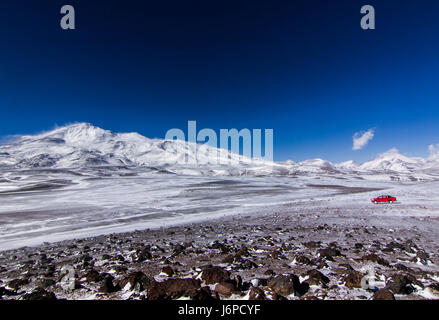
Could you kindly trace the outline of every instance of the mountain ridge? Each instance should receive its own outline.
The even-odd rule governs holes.
[[[309,159],[298,163],[290,160],[283,162],[270,162],[258,159],[247,158],[224,149],[177,140],[151,139],[135,132],[125,133],[117,133],[94,126],[89,123],[75,123],[34,135],[24,135],[9,144],[0,145],[0,166],[6,166],[18,168],[63,168],[105,166],[153,166],[176,173],[186,173],[188,169],[195,170],[200,169],[200,175],[209,172],[215,175],[246,174],[263,175],[268,174],[270,170],[275,174],[293,175],[303,173],[353,173],[357,172],[366,173],[398,173],[407,174],[413,172],[439,169],[439,161],[435,158],[413,158],[402,155],[394,148],[379,155],[375,158],[361,164],[351,160],[339,163],[334,163],[321,159]]]

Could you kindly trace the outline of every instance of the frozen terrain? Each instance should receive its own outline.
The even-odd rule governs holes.
[[[0,146],[0,250],[8,249],[54,241],[149,228],[158,228],[239,213],[252,212],[304,200],[327,199],[334,203],[354,203],[360,206],[370,206],[369,199],[380,192],[392,193],[401,200],[399,215],[418,214],[416,207],[406,207],[406,204],[433,205],[437,195],[429,196],[439,178],[435,169],[436,159],[409,158],[391,150],[364,164],[358,164],[352,161],[336,164],[319,159],[312,159],[297,163],[291,161],[275,163],[241,157],[224,150],[177,141],[149,139],[136,133],[115,133],[95,127],[89,124],[80,123],[60,128],[33,136],[24,136],[7,145]],[[423,213],[434,216],[437,212],[432,209]],[[220,164],[212,164],[219,158],[225,161]]]
[[[118,134],[85,124],[76,124],[37,135],[21,137],[11,144],[0,146],[0,299],[66,298],[71,299],[146,299],[186,298],[197,299],[217,298],[248,299],[359,299],[382,298],[412,299],[439,298],[439,261],[437,240],[439,236],[439,191],[438,158],[433,156],[426,159],[405,157],[394,148],[363,164],[350,161],[336,164],[320,159],[293,162],[273,163],[241,157],[223,150],[176,141],[149,139],[135,133]],[[74,289],[66,290],[62,282],[65,265],[72,266],[77,280]],[[390,194],[399,198],[396,204],[373,205],[369,200],[380,194]],[[371,265],[377,277],[373,287],[363,289],[362,280]],[[213,164],[218,157],[227,163]]]

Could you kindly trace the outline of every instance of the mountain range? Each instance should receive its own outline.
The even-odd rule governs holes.
[[[129,167],[141,167],[166,173],[208,175],[292,175],[316,173],[323,174],[408,174],[435,175],[439,170],[439,157],[422,158],[408,157],[400,154],[397,149],[392,149],[367,162],[360,164],[352,160],[340,163],[333,163],[320,159],[311,159],[300,162],[295,162],[290,160],[283,162],[270,162],[258,159],[247,158],[223,149],[177,140],[149,139],[137,133],[117,133],[97,127],[87,123],[78,123],[57,128],[51,131],[31,136],[21,136],[11,143],[0,146],[0,168],[24,169],[29,168],[74,168],[120,166]]]

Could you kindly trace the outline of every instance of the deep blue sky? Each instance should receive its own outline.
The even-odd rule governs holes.
[[[439,142],[439,3],[435,0],[361,1],[352,0],[248,1],[233,0],[167,1],[107,1],[89,0],[37,1],[13,0],[0,3],[0,136],[35,133],[68,123],[85,121],[113,131],[136,131],[149,137],[163,137],[168,129],[176,127],[186,130],[188,120],[196,120],[199,128],[274,128],[275,160],[298,160],[319,157],[334,161],[352,159],[364,161],[393,147],[408,155],[428,156],[427,145]],[[76,31],[64,31],[59,27],[60,9],[63,4],[72,4],[76,10]],[[360,28],[360,7],[366,4],[374,5],[376,12],[376,31],[365,31]],[[352,134],[376,127],[375,137],[362,151],[352,151]]]

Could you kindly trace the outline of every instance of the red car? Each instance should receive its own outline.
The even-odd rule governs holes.
[[[372,202],[376,204],[379,203],[392,203],[397,201],[396,197],[395,197],[388,195],[382,195],[378,197],[371,200]]]

